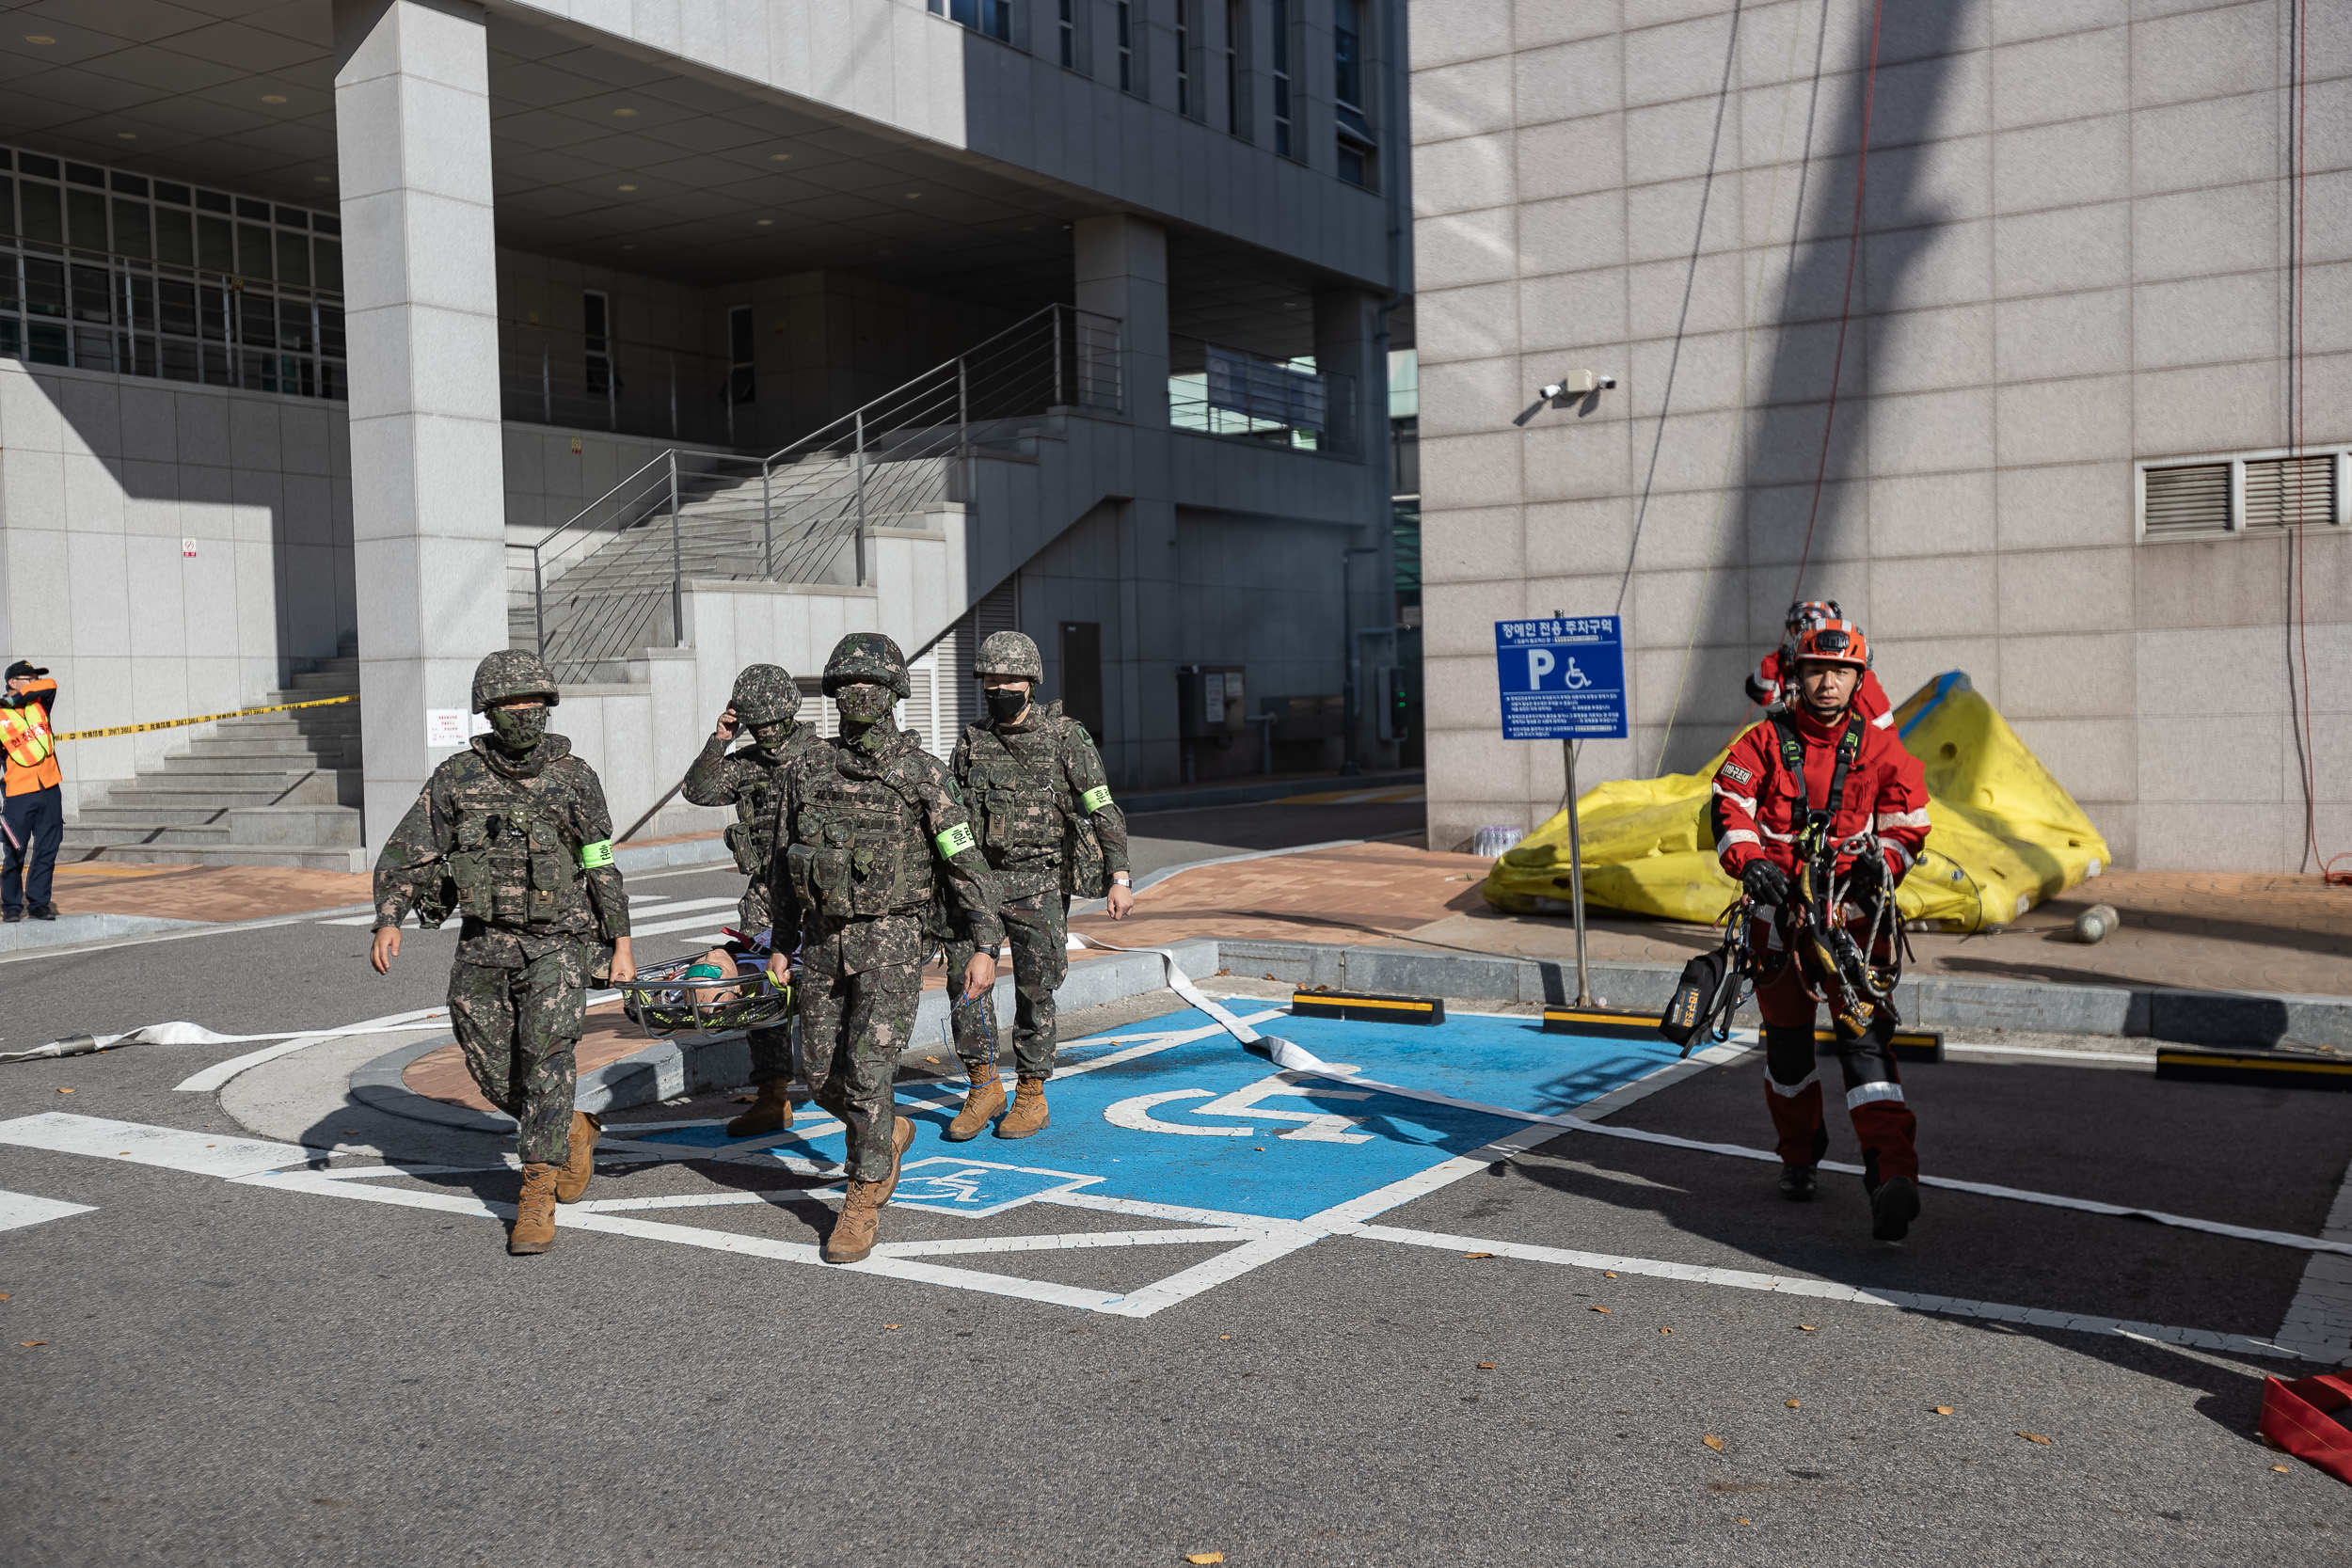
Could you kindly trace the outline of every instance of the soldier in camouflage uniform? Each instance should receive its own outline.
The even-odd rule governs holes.
[[[996,1128],[999,1138],[1025,1138],[1049,1124],[1043,1085],[1053,1071],[1057,1043],[1055,993],[1067,973],[1067,912],[1071,895],[1105,895],[1109,914],[1120,920],[1132,905],[1126,824],[1111,797],[1100,754],[1083,724],[1061,713],[1058,703],[1037,706],[1032,698],[1042,673],[1041,654],[1027,635],[1010,631],[992,634],[980,648],[972,674],[986,684],[991,721],[968,727],[954,751],[949,768],[975,817],[984,855],[998,876],[1001,901],[997,911],[1010,938],[1016,990],[1014,1050],[1017,1087],[1011,1108]],[[993,993],[984,992],[952,1008],[955,1048],[971,1082],[965,1102],[945,1135],[950,1142],[971,1139],[1007,1105],[999,1072]],[[958,943],[947,950],[950,973],[972,948]]]
[[[769,878],[774,852],[772,794],[777,778],[798,753],[824,745],[812,727],[795,723],[802,694],[790,674],[777,664],[754,664],[739,673],[730,702],[712,736],[687,773],[680,791],[688,801],[702,806],[735,805],[739,820],[727,828],[725,841],[749,881],[739,908],[741,932],[751,937],[773,925]],[[726,1124],[729,1134],[741,1138],[789,1129],[793,1123],[789,1088],[792,1063],[788,1027],[750,1029],[751,1081],[758,1090],[752,1107]],[[741,731],[748,730],[753,744],[729,752],[728,743]]]
[[[612,854],[611,817],[597,775],[561,735],[547,733],[548,712],[559,700],[553,680],[536,657],[502,650],[483,659],[472,682],[472,710],[487,714],[493,730],[441,764],[385,845],[373,875],[376,912],[371,961],[384,974],[401,949],[401,920],[413,910],[428,929],[462,910],[463,922],[447,999],[469,1071],[486,1099],[516,1118],[523,1185],[508,1249],[515,1254],[546,1252],[554,1239],[554,1202],[576,1202],[587,1189],[600,1121],[575,1109],[575,1046],[583,1029],[584,994],[589,980],[634,978],[626,894]]]
[[[823,691],[835,702],[841,736],[799,756],[783,771],[775,792],[777,857],[771,877],[778,933],[770,970],[779,984],[787,976],[791,945],[783,933],[797,927],[802,942],[797,1003],[803,1063],[816,1103],[845,1122],[850,1182],[824,1255],[834,1262],[858,1262],[869,1254],[914,1126],[894,1111],[895,1058],[911,1043],[924,964],[945,939],[960,934],[979,944],[961,976],[966,993],[984,993],[995,979],[993,954],[1002,938],[994,882],[946,768],[893,720],[893,708],[911,689],[905,660],[894,641],[879,633],[855,633],[841,641],[824,671]]]

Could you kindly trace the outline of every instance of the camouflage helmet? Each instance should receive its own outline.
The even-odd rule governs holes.
[[[901,700],[911,696],[911,685],[905,657],[893,639],[877,632],[860,632],[847,635],[836,646],[823,673],[822,689],[827,697],[834,695],[843,687],[866,681],[884,686]]]
[[[472,712],[483,713],[494,704],[517,697],[540,696],[550,708],[561,701],[554,679],[537,656],[521,650],[504,649],[488,654],[477,666],[471,688]]]
[[[1031,638],[1018,631],[1002,631],[991,634],[981,645],[973,667],[974,677],[993,675],[1041,681],[1043,674],[1041,652]]]
[[[739,721],[748,727],[789,721],[796,715],[802,695],[789,673],[778,665],[762,663],[747,666],[738,674],[729,703]]]

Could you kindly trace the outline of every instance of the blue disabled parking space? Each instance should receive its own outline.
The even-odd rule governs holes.
[[[1184,1008],[1065,1049],[1050,1090],[1051,1126],[1028,1140],[944,1141],[953,1108],[915,1108],[924,1091],[902,1084],[899,1108],[916,1126],[897,1203],[977,1218],[1060,1192],[1281,1219],[1302,1219],[1524,1130],[1525,1122],[1282,1072],[1220,1030],[1153,1050],[1152,1037],[1216,1028],[1204,1013]],[[1254,1026],[1293,1040],[1328,1064],[1405,1087],[1543,1115],[1567,1112],[1677,1059],[1665,1042],[1543,1034],[1537,1018],[1461,1016],[1426,1027],[1278,1016]],[[836,1128],[772,1148],[778,1157],[839,1161],[844,1134]],[[729,1142],[718,1127],[654,1133],[653,1141],[715,1146]]]

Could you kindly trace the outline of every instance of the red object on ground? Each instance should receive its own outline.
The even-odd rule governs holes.
[[[2266,1378],[2259,1426],[2261,1433],[2287,1452],[2352,1485],[2352,1427],[2346,1427],[2340,1414],[2352,1404],[2352,1379],[2341,1374],[2321,1374],[2289,1382],[2273,1377]]]

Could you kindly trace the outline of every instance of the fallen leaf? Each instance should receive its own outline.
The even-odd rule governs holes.
[[[4,1302],[11,1299],[11,1293],[4,1292],[0,1292],[0,1302]]]
[[[72,1087],[59,1087],[56,1092],[63,1094],[72,1094],[78,1091]]]
[[[1220,1335],[1219,1338],[1222,1340],[1230,1340],[1233,1336],[1227,1334],[1225,1335]]]
[[[1720,1452],[1724,1451],[1725,1447],[1724,1439],[1710,1433],[1703,1435],[1702,1442],[1711,1449]]]
[[[1618,1277],[1617,1274],[1613,1271],[1603,1271],[1604,1277],[1613,1279]]]
[[[1667,1327],[1661,1326],[1659,1331],[1662,1335],[1671,1335],[1673,1331],[1671,1327]]]
[[[931,1055],[925,1058],[926,1062],[933,1064],[937,1064],[940,1060],[937,1056]]]
[[[2274,1472],[2282,1474],[2291,1473],[2290,1466],[2282,1465],[2278,1465],[2270,1467]]]
[[[1736,1522],[1742,1525],[1748,1525],[1753,1522],[1745,1516],[1740,1516],[1736,1518]]]
[[[1804,1324],[1800,1324],[1796,1325],[1800,1331],[1810,1333],[1819,1331],[1816,1325]]]
[[[2034,1444],[2045,1446],[2049,1445],[2052,1441],[2049,1437],[2034,1433],[2020,1431],[2016,1434]]]
[[[127,1150],[122,1151],[119,1151],[119,1157],[127,1157],[131,1152]]]
[[[1465,1254],[1465,1258],[1470,1259],[1486,1259],[1494,1257],[1494,1253],[1484,1251],[1477,1251]]]
[[[1954,1414],[1954,1407],[1947,1405],[1932,1406],[1934,1413],[1940,1416],[1950,1416]]]
[[[1265,1146],[1254,1146],[1254,1151],[1261,1152],[1266,1151]],[[1221,1561],[1221,1554],[1217,1560]]]
[[[48,1344],[45,1340],[33,1339],[19,1342],[22,1348],[32,1348]]]
[[[1185,1560],[1189,1563],[1198,1565],[1217,1564],[1223,1562],[1224,1557],[1220,1550],[1202,1553],[1187,1554]]]
[[[1800,1400],[1791,1399],[1785,1402],[1787,1408],[1793,1409],[1798,1409],[1802,1407]]]
[[[1496,1370],[1496,1364],[1492,1363],[1482,1363],[1477,1364],[1479,1370]]]
[[[1611,1309],[1604,1307],[1597,1306],[1591,1306],[1588,1310],[1597,1313],[1606,1314],[1610,1313]]]
[[[886,1323],[882,1326],[887,1330],[896,1330],[903,1326],[899,1323]]]

